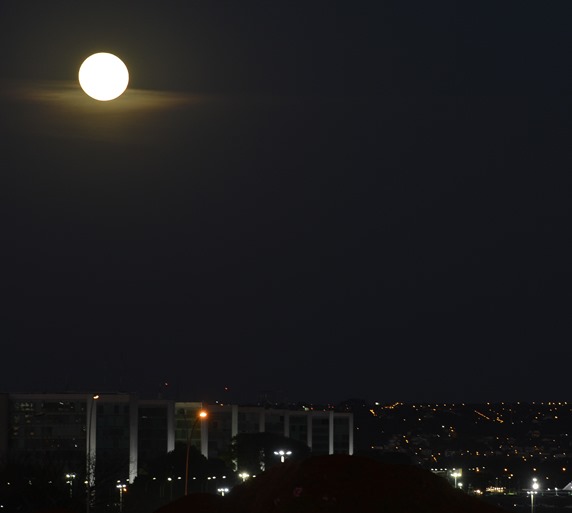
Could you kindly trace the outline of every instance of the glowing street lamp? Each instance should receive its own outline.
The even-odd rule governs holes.
[[[458,471],[454,470],[451,474],[451,475],[454,479],[454,488],[457,488],[457,479],[462,476],[462,472],[460,470]]]
[[[172,477],[168,477],[167,480],[169,484],[170,488],[170,499],[172,502],[173,496],[173,481]]]
[[[278,456],[280,456],[281,461],[283,464],[285,460],[285,456],[288,456],[292,454],[292,452],[291,451],[277,450],[279,451],[274,451],[274,454]]]
[[[539,485],[537,478],[533,478],[532,486],[532,490],[528,491],[527,494],[529,494],[531,499],[531,513],[534,513],[534,496],[538,493]]]
[[[117,482],[119,483],[115,486],[118,488],[120,497],[119,507],[119,511],[122,512],[123,510],[123,494],[127,489],[127,485],[125,484],[120,483],[120,481]]]
[[[201,410],[196,417],[188,437],[187,442],[186,458],[185,473],[185,496],[188,495],[188,485],[189,463],[189,458],[190,446],[194,430],[197,423],[200,419],[204,419],[208,416],[207,411]]]
[[[76,474],[74,473],[67,473],[65,477],[67,478],[66,483],[69,484],[70,490],[70,498],[73,498],[73,481],[76,477]]]

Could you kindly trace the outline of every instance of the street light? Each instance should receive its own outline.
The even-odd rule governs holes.
[[[285,456],[288,456],[292,454],[292,452],[290,451],[278,450],[280,451],[274,451],[274,454],[280,456],[281,461],[283,464],[285,460]]]
[[[534,513],[534,497],[538,492],[539,487],[539,483],[537,482],[537,478],[533,478],[532,486],[532,490],[527,492],[530,496],[531,500],[531,513]]]
[[[120,481],[117,482],[119,483],[115,486],[119,489],[120,500],[119,505],[119,509],[120,513],[123,511],[123,494],[127,489],[127,485],[125,484],[120,483]]]
[[[201,410],[196,417],[188,437],[187,442],[186,458],[185,473],[185,496],[188,495],[188,484],[189,462],[189,458],[190,446],[194,430],[198,421],[207,417],[207,411]]]
[[[66,476],[65,476],[67,480],[66,483],[69,484],[70,490],[70,498],[73,498],[73,481],[76,477],[76,474],[74,473],[67,473]]]
[[[457,479],[462,476],[462,472],[460,471],[456,471],[454,470],[451,474],[451,475],[454,479],[454,488],[457,488]]]
[[[173,481],[172,477],[168,477],[167,480],[169,482],[170,488],[170,499],[172,502],[173,496],[173,485],[172,481]]]

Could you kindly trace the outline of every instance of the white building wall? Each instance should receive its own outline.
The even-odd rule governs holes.
[[[354,419],[353,415],[350,415],[348,420],[349,424],[349,442],[348,453],[349,455],[353,455],[354,451]]]
[[[334,413],[333,411],[329,411],[328,420],[328,440],[329,442],[328,451],[329,455],[334,454]]]
[[[132,395],[129,398],[129,482],[133,483],[137,477],[138,467],[138,400],[136,396]]]
[[[175,448],[175,406],[174,402],[170,401],[167,406],[167,452],[172,452]]]
[[[90,489],[95,485],[95,474],[94,474],[96,462],[96,437],[97,401],[96,396],[89,395],[86,399],[86,476]]]
[[[232,409],[231,428],[231,436],[234,438],[238,433],[238,405],[232,405]]]
[[[201,444],[201,454],[206,458],[208,458],[208,419],[207,419],[200,422]]]

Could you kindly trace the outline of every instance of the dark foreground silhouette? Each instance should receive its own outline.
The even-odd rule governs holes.
[[[383,463],[366,457],[339,455],[310,457],[300,462],[286,462],[272,468],[253,479],[234,487],[230,493],[224,497],[205,493],[195,493],[177,500],[158,509],[155,513],[374,513],[390,512],[395,513],[502,513],[506,511],[454,488],[444,479],[426,470],[411,465]]]

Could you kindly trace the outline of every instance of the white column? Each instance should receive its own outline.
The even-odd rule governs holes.
[[[312,413],[308,411],[307,416],[307,444],[311,451],[312,447]]]
[[[133,483],[137,476],[138,464],[138,398],[133,395],[129,395],[129,421],[130,427],[129,434],[129,482]]]
[[[93,488],[95,484],[95,479],[96,449],[97,401],[91,394],[86,401],[86,476],[90,488]]]
[[[238,405],[232,405],[231,414],[231,437],[235,437],[238,433]]]
[[[7,422],[2,422],[0,425],[0,461],[4,462],[8,452],[8,432],[9,428]],[[0,419],[8,419],[9,403],[9,395],[6,393],[0,393]]]
[[[167,452],[172,452],[175,448],[175,405],[173,401],[170,401],[167,406]]]
[[[353,413],[349,413],[349,442],[348,453],[349,455],[353,455],[354,449],[354,418]]]
[[[208,418],[207,418],[200,421],[201,445],[201,453],[204,457],[208,459]]]
[[[329,411],[329,421],[328,425],[329,431],[328,435],[329,441],[329,455],[334,454],[334,411]]]

